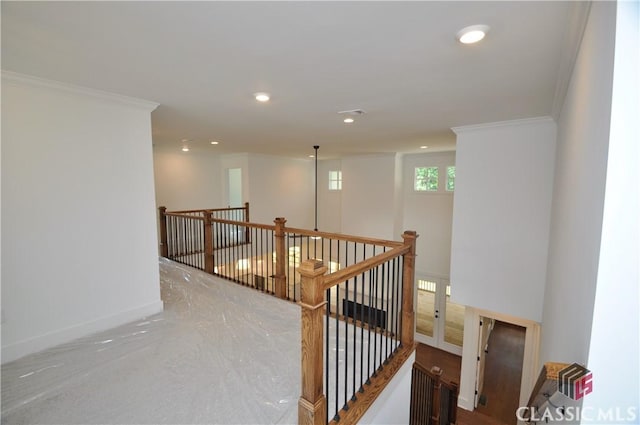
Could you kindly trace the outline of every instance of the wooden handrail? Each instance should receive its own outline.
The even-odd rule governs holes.
[[[408,253],[410,250],[410,246],[400,246],[389,251],[382,253],[358,263],[352,265],[325,276],[323,289],[326,290],[336,285],[363,273],[364,272],[380,265],[392,259]]]
[[[365,385],[366,391],[358,397],[357,401],[348,401],[349,410],[342,413],[339,422],[334,420],[330,421],[328,425],[352,424],[356,424],[381,393],[385,386],[394,376],[415,350],[417,343],[413,346],[400,348],[396,354],[391,358],[383,370],[375,376],[370,377],[370,383]]]
[[[317,380],[322,378],[324,370],[322,349],[324,333],[321,310],[327,302],[326,297],[327,291],[337,285],[368,271],[372,270],[401,256],[403,257],[402,284],[402,310],[400,314],[401,325],[398,346],[385,361],[386,367],[377,370],[385,375],[375,380],[376,373],[367,377],[364,394],[360,392],[334,418],[330,423],[356,423],[380,393],[408,356],[415,348],[413,334],[415,315],[413,309],[413,286],[416,233],[408,231],[403,234],[404,243],[395,243],[392,249],[330,274],[325,274],[327,270],[321,261],[311,259],[303,262],[299,271],[302,281],[301,285],[302,329],[302,382],[303,392],[299,404],[299,424],[325,424],[326,404],[326,397],[322,390],[323,384]],[[321,232],[301,232],[295,228],[294,233],[315,235]],[[357,325],[354,316],[353,325]]]
[[[415,250],[417,233],[408,231],[403,234],[403,242],[286,227],[284,218],[276,218],[273,225],[250,223],[248,204],[243,208],[205,209],[167,212],[165,208],[160,208],[160,222],[164,228],[164,237],[161,229],[161,249],[166,247],[167,230],[175,220],[167,220],[167,217],[179,217],[195,221],[203,221],[203,226],[187,223],[185,230],[187,234],[195,227],[199,233],[193,234],[199,248],[204,248],[204,263],[196,266],[210,273],[222,265],[216,263],[214,244],[216,228],[213,223],[240,227],[245,230],[245,239],[237,242],[243,245],[252,244],[249,229],[261,229],[273,232],[266,244],[274,252],[273,288],[271,293],[281,298],[288,297],[287,267],[286,236],[292,234],[311,237],[317,236],[329,241],[349,242],[371,246],[371,257],[327,275],[327,267],[320,261],[311,259],[302,263],[298,270],[301,276],[300,293],[302,340],[302,392],[299,402],[299,424],[322,425],[327,423],[327,400],[323,390],[324,357],[323,320],[325,310],[327,290],[369,271],[374,270],[403,256],[402,270],[398,269],[400,263],[395,262],[394,283],[401,292],[401,303],[393,310],[395,329],[378,327],[376,323],[359,323],[355,316],[344,319],[363,329],[371,327],[370,331],[384,335],[392,341],[392,349],[373,375],[368,377],[365,394],[360,393],[348,403],[341,423],[356,423],[415,347],[413,338],[415,318],[413,307],[413,289],[415,274]],[[244,210],[243,221],[214,218],[214,211]],[[391,248],[374,256],[377,247]],[[230,260],[225,258],[223,268]],[[269,251],[259,255],[272,255]],[[334,314],[339,315],[339,307]]]
[[[185,215],[186,214],[171,212],[165,212],[165,216],[181,217],[187,219],[203,221],[205,217],[201,216]],[[199,210],[201,211],[196,211],[199,212],[204,212],[204,210]]]
[[[229,220],[216,218],[211,218],[212,222],[217,223],[235,225],[262,229],[271,230],[275,230],[276,226],[274,225],[270,225],[254,223],[249,223],[249,222]]]
[[[225,211],[231,211],[242,210],[246,209],[246,205],[245,207],[238,207],[216,208],[212,208],[214,209],[209,208],[192,210],[181,210],[171,211],[171,213],[183,214],[188,213],[194,213],[206,211],[212,212]]]
[[[287,227],[285,232],[312,237],[319,237],[329,239],[336,239],[344,241],[360,243],[371,245],[385,246],[390,247],[396,247],[403,246],[403,242],[372,238],[371,238],[327,232],[315,231],[303,229]]]

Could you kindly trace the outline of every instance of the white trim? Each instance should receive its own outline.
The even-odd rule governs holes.
[[[539,367],[539,357],[541,328],[539,323],[530,320],[467,306],[465,314],[465,335],[463,347],[460,383],[460,395],[458,401],[458,406],[471,411],[475,410],[473,404],[478,364],[477,359],[477,351],[479,336],[479,329],[478,324],[481,316],[525,327],[526,329],[519,406],[525,406],[536,381]]]
[[[2,347],[2,364],[15,360],[29,354],[33,353],[98,332],[113,328],[146,317],[159,313],[163,311],[163,301],[157,301],[152,303],[141,306],[109,316],[99,318],[88,322],[75,325],[21,341]]]
[[[452,127],[451,130],[457,135],[468,132],[491,129],[499,127],[505,127],[520,126],[553,122],[555,122],[551,116],[543,116],[542,117],[538,117],[495,122],[464,126]]]
[[[10,82],[13,81],[37,87],[42,87],[70,93],[89,96],[142,109],[151,112],[159,106],[159,103],[94,89],[57,81],[55,81],[10,71],[1,70],[2,79]]]

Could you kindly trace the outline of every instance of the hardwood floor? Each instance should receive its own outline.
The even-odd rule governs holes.
[[[481,401],[475,411],[499,420],[507,425],[513,425],[517,423],[515,412],[519,405],[520,389],[524,351],[525,333],[525,328],[507,323],[496,321],[495,326],[489,338],[488,349],[486,356],[484,385],[481,396]]]
[[[461,357],[423,344],[419,344],[416,351],[416,362],[427,368],[434,366],[440,367],[443,371],[443,379],[458,383],[460,382]],[[503,422],[476,411],[473,412],[458,408],[457,415],[457,425],[505,425]]]

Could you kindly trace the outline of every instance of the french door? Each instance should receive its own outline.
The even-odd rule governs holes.
[[[465,307],[450,301],[450,285],[447,279],[419,276],[416,280],[416,340],[421,342],[458,355],[462,355],[462,347],[464,327],[464,317]]]

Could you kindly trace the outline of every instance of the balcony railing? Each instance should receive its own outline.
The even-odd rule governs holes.
[[[160,251],[162,256],[283,299],[296,302],[301,306],[302,352],[302,393],[299,404],[299,424],[356,423],[386,384],[414,350],[413,284],[416,232],[404,232],[402,241],[392,241],[286,227],[286,218],[276,218],[273,224],[249,223],[249,204],[242,208],[212,209],[167,212],[165,207],[160,207]]]

